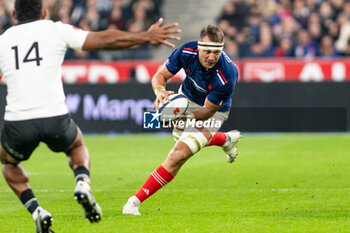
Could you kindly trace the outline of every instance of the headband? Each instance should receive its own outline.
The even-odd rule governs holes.
[[[224,47],[224,43],[208,42],[204,42],[198,41],[198,49],[209,50],[218,50],[222,51]]]

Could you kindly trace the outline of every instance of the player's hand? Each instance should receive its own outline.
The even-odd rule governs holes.
[[[165,103],[165,102],[169,100],[169,96],[175,93],[174,91],[170,91],[162,90],[164,91],[160,91],[157,96],[154,104],[154,108],[152,109],[156,109]]]
[[[167,41],[167,39],[174,40],[180,40],[180,37],[171,35],[172,34],[176,34],[181,32],[181,30],[179,29],[173,29],[173,28],[178,26],[178,23],[174,23],[164,26],[160,25],[164,22],[163,18],[161,18],[149,28],[148,31],[150,35],[150,41],[149,43],[153,45],[163,44],[170,47],[174,48],[176,46],[175,45]]]

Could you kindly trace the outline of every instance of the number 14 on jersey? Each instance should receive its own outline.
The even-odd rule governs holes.
[[[22,62],[24,63],[31,62],[36,62],[36,66],[40,66],[40,61],[44,59],[40,57],[39,52],[39,47],[38,42],[34,42],[29,49]],[[14,50],[16,68],[17,70],[20,69],[19,58],[20,55],[19,52],[18,46],[14,46],[10,48]],[[32,54],[33,53],[35,54]]]

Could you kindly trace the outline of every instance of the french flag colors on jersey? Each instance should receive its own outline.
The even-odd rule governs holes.
[[[232,97],[238,78],[238,71],[236,66],[228,56],[223,52],[216,65],[211,69],[206,72],[201,65],[198,58],[198,41],[192,41],[184,44],[173,52],[166,63],[166,67],[170,73],[175,74],[182,68],[186,71],[186,77],[182,84],[182,92],[192,101],[200,105],[203,105],[206,98],[212,103],[218,105],[223,105],[218,111],[225,112],[230,110],[232,103]]]

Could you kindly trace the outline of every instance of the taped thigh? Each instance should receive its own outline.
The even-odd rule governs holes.
[[[194,154],[201,150],[201,148],[205,146],[207,144],[208,140],[204,135],[204,134],[197,129],[192,128],[191,130],[195,131],[193,132],[184,132],[179,140],[185,143],[190,149],[192,153],[193,154]]]
[[[175,126],[172,132],[173,138],[175,142],[176,143],[181,137],[183,133],[184,129],[180,129],[176,127]]]

